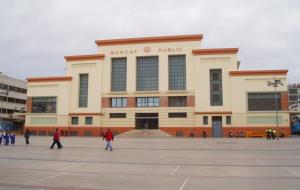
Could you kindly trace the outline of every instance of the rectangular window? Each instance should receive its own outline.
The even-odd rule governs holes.
[[[111,107],[114,108],[127,107],[127,98],[111,98]]]
[[[275,111],[276,109],[276,102],[275,98],[277,98],[278,107],[278,110],[281,110],[281,94],[279,93],[248,93],[248,110],[251,111]]]
[[[79,107],[87,107],[88,103],[88,74],[80,74],[79,77]]]
[[[208,116],[203,116],[203,125],[208,125]]]
[[[222,70],[220,69],[211,69],[210,72],[210,98],[211,106],[222,106],[223,104],[222,86]]]
[[[187,118],[187,113],[185,112],[178,112],[176,113],[168,113],[168,117],[171,118]]]
[[[186,56],[184,55],[170,55],[168,59],[169,75],[169,90],[185,90],[186,88]]]
[[[159,64],[158,56],[153,56],[149,57],[137,57],[137,72],[136,79],[137,91],[158,91],[158,78],[159,74],[158,69],[158,62]]]
[[[32,113],[56,113],[56,101],[57,103],[56,97],[33,97],[32,100]]]
[[[79,118],[77,117],[71,117],[71,124],[74,125],[78,125],[79,123]]]
[[[110,118],[126,118],[126,113],[110,113]]]
[[[111,75],[111,91],[113,92],[122,91],[126,91],[127,73],[127,58],[112,58],[112,63],[111,70],[112,68]]]
[[[93,117],[85,117],[85,124],[88,125],[92,125],[93,123]]]
[[[288,89],[289,93],[289,94],[293,94],[297,95],[298,93],[298,89],[294,89],[290,88]]]
[[[187,97],[185,96],[180,96],[176,97],[168,97],[168,106],[171,107],[186,107],[187,105]]]
[[[159,107],[160,103],[159,105],[160,100],[159,102],[159,97],[137,97],[136,100],[136,106],[139,107]]]
[[[290,95],[289,97],[289,101],[298,101],[298,95]]]
[[[231,125],[231,116],[226,116],[226,123],[227,125]]]

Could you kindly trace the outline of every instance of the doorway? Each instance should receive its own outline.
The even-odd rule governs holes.
[[[221,137],[223,136],[222,131],[222,117],[220,116],[212,116],[212,136],[215,137]]]
[[[135,128],[138,129],[158,129],[158,113],[136,113],[135,116]]]

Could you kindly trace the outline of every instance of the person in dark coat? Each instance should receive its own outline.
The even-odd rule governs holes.
[[[24,137],[26,141],[26,145],[29,145],[29,139],[31,134],[29,130],[30,129],[26,129],[26,131],[24,135]]]
[[[4,136],[2,131],[0,131],[0,145],[2,145],[2,140]]]
[[[8,145],[9,143],[9,136],[10,136],[9,132],[5,132],[5,136],[4,137],[5,141],[5,145]]]
[[[13,131],[10,135],[10,140],[12,145],[16,144],[15,143],[15,133]]]
[[[105,139],[107,143],[106,146],[105,150],[109,150],[107,149],[109,148],[111,152],[113,150],[112,146],[112,142],[114,139],[113,133],[112,133],[110,129],[107,129],[106,133],[103,135],[103,140]]]
[[[62,148],[62,146],[60,142],[60,136],[59,129],[57,128],[54,133],[53,136],[53,142],[50,148],[53,149],[54,145],[57,144],[59,150],[60,149]]]

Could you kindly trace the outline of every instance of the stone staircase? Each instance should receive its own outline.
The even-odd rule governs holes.
[[[131,130],[127,132],[123,133],[119,135],[118,136],[118,137],[133,138],[162,138],[171,137],[170,135],[158,129],[154,130],[144,129],[146,130],[138,129],[134,129],[136,130]]]

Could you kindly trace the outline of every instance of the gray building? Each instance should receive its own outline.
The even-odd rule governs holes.
[[[22,130],[24,126],[26,109],[27,91],[27,83],[24,81],[10,77],[0,72],[0,128],[1,130],[5,130],[22,131]]]
[[[300,105],[299,107],[300,101],[300,84],[291,84],[288,86],[289,96],[289,107],[291,111],[300,111]]]

